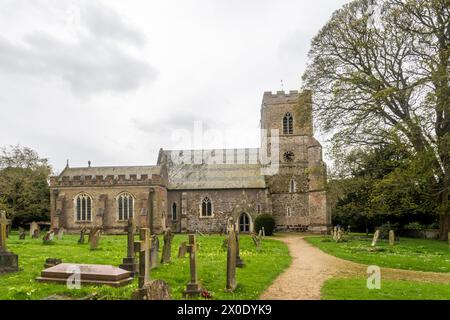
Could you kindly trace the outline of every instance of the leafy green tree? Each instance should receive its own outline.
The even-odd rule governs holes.
[[[350,153],[353,147],[375,146],[388,142],[395,142],[392,137],[399,138],[420,161],[426,161],[424,177],[431,180],[426,184],[435,188],[428,190],[439,205],[437,210],[441,215],[441,238],[446,239],[450,226],[450,209],[448,199],[448,191],[450,183],[450,101],[448,76],[450,48],[450,13],[448,0],[356,0],[338,9],[313,40],[309,54],[310,62],[303,77],[305,86],[314,91],[314,108],[316,119],[323,130],[332,134],[333,145],[344,153]]]
[[[18,146],[0,147],[0,208],[5,211],[12,217],[14,226],[15,225],[34,220],[47,220],[49,217],[50,200],[48,180],[51,170],[47,159],[40,158],[38,154],[30,148]]]

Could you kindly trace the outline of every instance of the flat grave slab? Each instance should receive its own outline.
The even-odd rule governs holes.
[[[37,281],[42,282],[49,282],[66,283],[68,278],[74,275],[74,272],[78,267],[80,271],[80,280],[81,284],[96,284],[101,285],[103,284],[118,287],[126,285],[133,281],[133,279],[130,272],[110,265],[82,264],[62,263],[43,270],[40,277],[36,278]]]

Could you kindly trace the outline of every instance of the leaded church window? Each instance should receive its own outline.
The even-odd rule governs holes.
[[[91,221],[92,213],[92,198],[88,195],[84,193],[80,194],[76,197],[76,203],[75,207],[76,213],[76,220],[79,221]]]
[[[201,216],[204,217],[208,217],[212,216],[212,204],[211,200],[207,197],[206,197],[202,200],[201,209]]]
[[[293,134],[293,118],[291,114],[292,113],[286,113],[284,117],[283,118],[283,134]]]
[[[128,220],[128,219],[133,217],[134,207],[134,199],[132,195],[128,193],[121,193],[117,199],[118,216],[118,220]]]
[[[172,221],[176,221],[177,219],[177,204],[174,202],[172,205],[172,209],[171,211],[172,215],[171,219]]]

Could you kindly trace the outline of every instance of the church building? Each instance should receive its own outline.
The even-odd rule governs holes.
[[[211,233],[223,231],[229,217],[233,217],[241,232],[253,232],[254,222],[258,214],[270,214],[274,217],[278,231],[306,229],[311,232],[325,233],[331,222],[326,197],[326,166],[322,159],[322,146],[313,136],[311,92],[279,91],[275,93],[265,91],[261,106],[261,144],[260,148],[200,150],[160,150],[156,165],[140,166],[94,167],[89,166],[74,168],[67,166],[59,175],[50,178],[51,200],[51,222],[53,228],[64,228],[69,232],[77,232],[84,227],[102,226],[105,233],[114,234],[123,233],[128,219],[133,218],[138,226],[150,228],[153,233],[159,233],[168,227],[174,232],[194,232]]]

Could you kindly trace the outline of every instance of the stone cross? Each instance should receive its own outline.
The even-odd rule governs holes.
[[[139,241],[134,242],[134,249],[136,253],[139,253],[139,276],[138,278],[139,288],[144,288],[144,285],[148,282],[150,278],[149,273],[149,264],[148,266],[150,251],[151,241],[150,232],[150,228],[141,228],[139,234]]]
[[[0,211],[0,251],[7,252],[6,240],[7,236],[6,232],[7,228],[7,224],[8,226],[10,224],[10,220],[6,218],[6,214],[3,210],[1,213]]]
[[[159,247],[159,239],[157,235],[151,235],[152,241],[150,249],[150,268],[151,270],[157,268],[159,263],[158,261]]]
[[[380,230],[376,230],[374,234],[373,239],[371,246],[374,247],[376,245],[380,235]]]
[[[394,230],[390,230],[389,233],[389,245],[394,245],[395,243],[395,235]]]
[[[237,285],[236,282],[236,270],[237,264],[236,266],[237,258],[237,236],[234,228],[230,229],[229,228],[228,237],[227,260],[227,264],[226,285],[226,291],[231,292],[235,290]]]
[[[163,241],[164,241],[162,254],[161,261],[162,264],[167,263],[169,263],[171,259],[171,247],[173,236],[170,228],[167,228],[164,232]]]
[[[131,272],[131,275],[134,277],[137,272],[137,264],[135,259],[134,242],[135,232],[135,228],[134,219],[130,218],[126,227],[124,231],[127,232],[127,254],[126,258],[123,259],[123,263],[119,266],[120,268]]]
[[[178,258],[185,258],[187,251],[187,244],[186,242],[182,242],[179,247],[178,254]]]
[[[184,297],[189,296],[198,296],[201,291],[201,286],[198,280],[197,265],[197,257],[196,253],[197,249],[196,237],[195,234],[189,234],[189,243],[187,246],[187,250],[189,254],[190,258],[190,281],[187,285],[187,287],[183,294]]]

